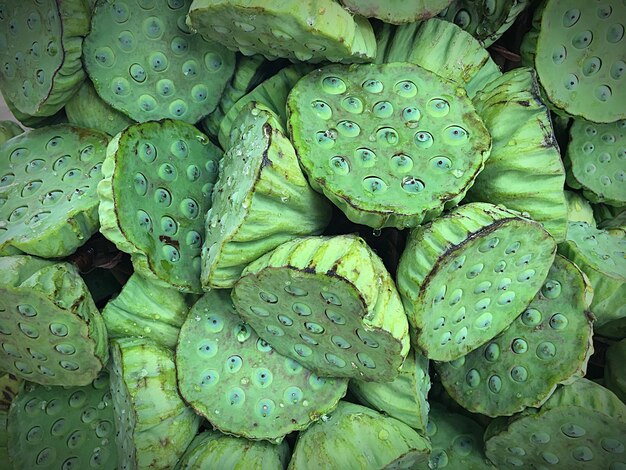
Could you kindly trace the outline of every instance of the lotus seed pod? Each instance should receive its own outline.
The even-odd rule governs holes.
[[[23,130],[16,122],[8,120],[3,120],[5,121],[0,121],[0,145],[4,144],[8,140],[13,137],[23,133]]]
[[[152,340],[159,345],[173,350],[176,345],[180,329],[190,309],[197,297],[189,294],[184,294],[172,288],[166,288],[140,276],[137,272],[130,277],[117,297],[108,302],[102,312],[107,329],[110,338],[130,337],[144,337]]]
[[[431,1],[419,0],[411,2],[407,2],[402,0],[390,0],[386,2],[381,2],[374,0],[340,0],[344,7],[349,11],[355,14],[370,18],[376,18],[387,23],[396,24],[410,23],[430,18],[443,10],[449,5],[451,0],[439,0]]]
[[[540,99],[535,74],[531,69],[518,68],[494,80],[474,98],[474,104],[478,113],[483,119],[493,139],[492,151],[483,171],[479,174],[474,185],[468,191],[466,200],[501,204],[512,210],[524,212],[537,221],[559,242],[564,240],[567,226],[567,204],[563,190],[565,175],[558,145],[553,134],[548,110]]]
[[[8,411],[11,404],[13,400],[17,394],[23,380],[9,373],[5,373],[0,375],[0,411]]]
[[[601,229],[613,229],[620,228],[626,230],[626,207],[621,208],[607,205],[605,204],[592,204],[595,222],[589,224],[596,226]]]
[[[26,383],[14,401],[8,414],[8,443],[9,455],[15,470],[28,470],[45,467],[58,469],[115,468],[118,456],[115,440],[114,416],[108,374],[103,371],[92,383],[81,387],[48,387]]]
[[[556,249],[555,241],[539,224],[516,213],[500,207],[482,203],[471,203],[457,208],[444,216],[411,232],[400,261],[397,276],[397,284],[409,321],[415,331],[411,338],[413,345],[420,348],[429,359],[440,361],[451,361],[459,358],[489,341],[505,329],[527,306],[540,289],[554,260]]]
[[[223,432],[257,440],[263,439],[279,444],[287,434],[293,431],[305,429],[322,415],[333,410],[347,391],[347,380],[338,378],[326,379],[318,376],[295,361],[280,354],[264,341],[237,315],[230,299],[230,291],[214,290],[202,297],[192,309],[181,331],[176,353],[176,363],[180,393],[196,412],[208,419],[214,427]]]
[[[623,339],[609,346],[606,353],[606,360],[604,372],[604,382],[606,387],[614,393],[626,404],[626,376],[624,373],[624,364],[626,361],[626,339]]]
[[[591,225],[595,225],[593,209],[588,200],[575,191],[567,190],[564,191],[568,210],[567,217],[568,222],[585,222]]]
[[[88,33],[90,16],[85,3],[81,0],[44,0],[39,2],[10,0],[2,5],[0,17],[0,89],[6,100],[23,113],[32,116],[51,116],[61,109],[69,98],[77,91],[85,76],[81,61],[83,37]]]
[[[210,206],[210,195],[217,176],[218,163],[222,151],[193,126],[180,121],[163,120],[132,125],[112,139],[107,149],[107,156],[102,168],[104,178],[98,186],[98,195],[101,202],[99,210],[102,233],[122,251],[129,253],[135,270],[148,279],[166,287],[173,287],[183,292],[202,292],[200,284],[201,253],[204,225],[203,216]]]
[[[38,128],[45,127],[57,124],[62,124],[68,122],[66,117],[64,108],[51,116],[32,116],[28,114],[20,112],[5,95],[4,99],[8,109],[10,112],[20,124],[27,128]]]
[[[0,256],[0,332],[1,336],[0,369],[32,382],[47,385],[59,385],[76,386],[91,383],[108,360],[107,334],[104,322],[76,268],[71,264],[38,259],[28,256]]]
[[[219,177],[213,192],[211,207],[206,216],[206,239],[202,251],[202,284],[204,288],[231,288],[239,278],[246,265],[285,242],[300,236],[321,233],[330,220],[331,212],[328,201],[311,189],[301,170],[292,145],[280,130],[280,126],[275,115],[268,109],[252,101],[243,109],[233,127],[232,139],[237,143],[226,153],[219,166]]]
[[[558,389],[539,411],[534,413],[522,413],[511,418],[498,418],[491,423],[485,433],[486,456],[500,469],[520,468],[545,468],[547,463],[555,468],[582,469],[592,468],[619,469],[625,465],[626,407],[613,393],[601,386],[586,379],[581,379]]]
[[[622,317],[616,320],[610,321],[599,327],[594,328],[594,334],[615,340],[620,340],[626,338],[626,317]]]
[[[271,470],[285,470],[290,457],[290,450],[286,440],[277,445],[264,441],[252,441],[242,438],[226,435],[216,431],[206,431],[196,436],[178,464],[177,469],[182,470],[205,469],[238,470],[256,469]]]
[[[428,360],[418,352],[411,349],[400,369],[397,378],[391,382],[367,382],[355,379],[351,381],[349,386],[352,394],[364,405],[382,412],[405,423],[414,429],[425,431],[428,420],[429,406],[427,398],[431,385],[428,369]]]
[[[461,200],[483,166],[491,147],[489,134],[463,91],[455,84],[421,67],[406,63],[393,64],[333,65],[315,70],[299,81],[289,95],[288,104],[290,134],[300,161],[314,189],[322,192],[354,222],[375,228],[394,227],[401,229],[414,226],[439,216],[444,209],[455,205]]]
[[[112,361],[109,366],[115,416],[116,442],[118,453],[117,468],[124,470],[146,469],[172,469],[197,433],[201,419],[183,402],[178,393],[173,352],[147,339],[132,338],[112,339],[111,346]]]
[[[589,277],[594,293],[594,299],[590,308],[596,318],[595,326],[599,327],[613,320],[626,317],[626,304],[624,300],[624,283],[626,279],[626,260],[624,253],[626,246],[626,240],[623,230],[619,229],[614,233],[596,228],[584,222],[571,222],[568,228],[566,242],[559,244],[559,253],[571,260]]]
[[[434,365],[444,386],[450,395],[468,411],[491,416],[509,416],[528,407],[539,407],[549,398],[559,384],[571,382],[585,375],[588,359],[593,352],[591,315],[588,310],[593,294],[588,281],[576,265],[561,256],[557,256],[541,289],[523,313],[502,333],[483,345],[457,360]],[[486,285],[481,288],[487,293]]]
[[[288,469],[293,470],[308,468],[377,469],[390,468],[416,468],[417,464],[427,461],[431,447],[428,439],[423,437],[404,423],[363,406],[341,401],[335,411],[324,417],[298,436],[293,454]]]
[[[238,312],[253,329],[278,352],[294,359],[320,376],[357,378],[361,380],[388,382],[398,377],[398,371],[409,351],[408,323],[393,281],[380,259],[361,238],[353,235],[343,235],[332,237],[308,237],[287,242],[249,265],[233,289],[232,298]]]
[[[570,187],[582,190],[584,196],[590,201],[596,203],[600,202],[619,207],[626,206],[626,192],[625,188],[626,178],[626,119],[608,124],[596,124],[580,119],[575,119],[570,131],[570,140],[565,157],[565,167],[567,171],[567,183]]]
[[[226,85],[234,71],[235,55],[218,44],[191,32],[184,21],[192,0],[164,0],[154,1],[130,0],[126,2],[99,0],[93,13],[90,32],[84,42],[84,61],[86,70],[97,92],[103,100],[135,121],[142,122],[166,118],[177,119],[193,124],[214,110]]]
[[[67,125],[60,125],[30,131],[12,138],[0,146],[0,255],[7,255],[25,253],[42,257],[61,257],[70,255],[98,230],[98,199],[96,191],[97,185],[102,178],[101,168],[108,139],[104,133]]]
[[[617,1],[599,5],[595,2],[574,1],[565,3],[555,0],[549,0],[536,10],[532,29],[524,39],[523,54],[527,63],[531,61],[537,71],[539,80],[551,105],[560,112],[575,117],[580,117],[594,122],[607,123],[626,118],[626,110],[623,105],[626,98],[626,88],[621,85],[626,71],[626,62],[624,29],[626,14],[626,5]]]
[[[337,3],[331,0],[292,0],[269,3],[263,0],[194,0],[190,7],[187,22],[191,28],[206,37],[219,42],[229,49],[241,51],[244,55],[261,54],[269,59],[286,58],[291,60],[316,62],[327,61],[360,62],[376,57],[376,44],[372,28],[366,19],[352,16]]]
[[[82,127],[99,130],[113,136],[124,130],[124,129],[135,122],[129,118],[113,108],[99,97],[95,90],[91,81],[87,79],[83,83],[76,94],[68,101],[65,107],[65,110],[69,123]]]

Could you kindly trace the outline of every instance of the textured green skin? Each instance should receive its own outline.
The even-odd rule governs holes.
[[[85,3],[81,0],[47,0],[36,5],[13,0],[4,4],[0,22],[0,88],[5,98],[22,113],[32,116],[51,116],[60,110],[71,96],[75,93],[86,76],[81,64],[82,40],[89,30],[89,12]],[[25,95],[23,85],[27,91]]]
[[[178,392],[176,381],[176,374],[173,353],[149,340],[134,338],[114,339],[111,343],[111,352],[112,360],[109,366],[117,433],[116,440],[118,451],[118,470],[150,469],[172,469],[196,435],[200,424],[200,419],[183,401]]]
[[[613,344],[607,349],[604,373],[604,382],[606,387],[614,393],[626,404],[626,376],[624,373],[624,364],[626,361],[626,339],[622,339],[621,341]]]
[[[62,109],[52,116],[33,116],[23,113],[16,108],[6,96],[4,98],[8,109],[20,124],[27,128],[39,128],[59,124],[67,123],[67,120],[64,109]]]
[[[192,309],[181,331],[176,352],[176,365],[180,392],[186,401],[201,415],[207,418],[213,426],[223,432],[257,440],[263,439],[279,444],[287,434],[293,431],[306,429],[310,424],[334,409],[347,390],[347,380],[335,378],[331,379],[320,378],[293,360],[280,354],[268,345],[237,315],[230,299],[230,292],[225,290],[214,290],[200,299]]]
[[[8,416],[8,444],[9,454],[15,470],[29,470],[45,466],[58,469],[72,468],[83,469],[96,467],[105,468],[114,468],[117,460],[113,407],[108,374],[104,371],[91,384],[81,387],[46,387],[39,385],[25,384],[12,404]]]
[[[0,410],[0,462],[4,462],[8,465],[11,465],[9,458],[8,445],[8,436],[7,427],[8,411],[4,410]]]
[[[567,204],[568,214],[567,216],[568,222],[585,222],[591,225],[595,225],[593,209],[589,201],[578,193],[570,190],[566,190],[564,191]]]
[[[413,230],[410,234],[405,250],[401,257],[397,274],[397,284],[410,323],[414,330],[411,337],[412,344],[422,350],[428,358],[439,361],[451,361],[457,359],[490,340],[511,324],[530,302],[541,287],[555,256],[556,248],[554,240],[539,224],[516,213],[489,204],[473,203],[459,207],[431,223]],[[484,293],[480,286],[490,282]],[[525,260],[529,253],[533,258]]]
[[[360,469],[391,469],[414,468],[417,464],[427,461],[431,447],[428,439],[423,437],[401,421],[383,415],[366,407],[342,401],[334,412],[316,423],[299,435],[288,469],[292,470],[313,468]]]
[[[16,122],[8,120],[0,121],[0,145],[4,144],[7,140],[24,132],[23,130]]]
[[[98,0],[93,13],[90,32],[85,39],[83,58],[87,72],[98,94],[114,108],[136,121],[141,122],[166,118],[177,119],[193,124],[214,110],[226,85],[233,73],[235,64],[235,55],[218,44],[191,33],[185,23],[185,17],[192,0],[165,0],[116,2],[105,0]]]
[[[443,385],[451,396],[468,411],[490,416],[509,416],[528,407],[539,407],[547,400],[558,384],[571,382],[585,375],[588,359],[593,352],[591,315],[588,309],[594,293],[581,271],[571,262],[558,255],[542,288],[525,311],[502,333],[489,342],[453,362],[435,364]],[[543,352],[545,347],[554,347],[552,352]],[[538,311],[541,318],[534,318]]]
[[[584,273],[588,276],[594,291],[594,299],[590,308],[596,318],[595,327],[600,327],[609,322],[626,316],[626,304],[624,300],[624,284],[626,280],[626,260],[624,253],[626,246],[626,238],[623,230],[618,229],[613,233],[604,230],[600,230],[584,222],[574,222],[569,224],[566,242],[559,244],[559,253],[576,263]]]
[[[391,382],[368,382],[357,380],[351,380],[349,386],[351,394],[355,397],[364,405],[382,412],[405,423],[414,429],[425,431],[428,419],[429,407],[427,396],[431,386],[430,378],[428,374],[429,365],[427,358],[411,349],[400,369],[398,377]]]
[[[474,101],[477,112],[483,119],[493,139],[492,151],[483,171],[479,174],[473,187],[468,192],[466,200],[501,204],[510,209],[526,213],[541,224],[559,243],[565,239],[567,218],[567,207],[564,192],[565,171],[561,160],[559,147],[553,133],[549,112],[541,100],[534,72],[526,68],[518,68],[494,80],[475,96]]]
[[[119,295],[107,303],[102,313],[110,338],[127,337],[131,336],[150,339],[160,345],[173,350],[176,345],[180,329],[193,303],[197,300],[197,296],[181,293],[174,289],[165,288],[146,279],[135,273],[128,280]]]
[[[312,72],[298,82],[288,97],[289,129],[299,159],[313,187],[324,194],[345,213],[351,221],[375,228],[394,227],[401,229],[414,226],[433,219],[459,202],[482,168],[491,146],[489,134],[459,85],[413,64],[395,63],[376,65],[332,65]],[[358,98],[363,110],[345,109],[345,103]],[[378,80],[383,90],[371,91],[364,87],[371,80]],[[412,83],[413,93],[397,88],[397,83]],[[365,160],[359,154],[363,149],[376,155]],[[418,142],[419,136],[429,136],[430,142]],[[385,108],[384,114],[376,108],[381,102]],[[338,83],[336,89],[327,83],[334,80]],[[420,187],[414,190],[415,180],[419,181]],[[443,111],[436,107],[436,102],[444,106]],[[414,114],[405,115],[407,109]]]
[[[624,184],[626,180],[626,167],[624,162],[626,158],[626,120],[619,121],[608,124],[596,124],[576,118],[570,129],[570,139],[564,161],[567,172],[567,183],[570,187],[583,190],[583,195],[590,201],[594,203],[602,202],[613,206],[622,207],[626,206],[626,190]]]
[[[194,0],[190,8],[187,21],[191,28],[204,36],[220,42],[229,49],[241,51],[244,55],[261,54],[270,59],[284,57],[293,60],[316,62],[328,60],[335,62],[341,61],[356,62],[368,61],[376,56],[376,45],[372,28],[368,21],[358,17],[354,18],[337,3],[331,0],[292,0],[277,2],[267,2],[263,0]]]
[[[239,314],[269,343],[280,353],[292,358],[321,376],[357,378],[370,381],[390,381],[398,377],[398,370],[409,351],[408,325],[401,302],[391,278],[380,259],[361,239],[353,234],[333,237],[308,237],[287,242],[249,265],[233,289],[232,298]],[[304,289],[295,294],[286,289]],[[275,314],[286,315],[287,319],[278,318]],[[272,295],[278,298],[272,303]]]
[[[377,0],[340,0],[344,7],[349,11],[355,14],[370,18],[377,18],[387,23],[396,24],[410,23],[430,18],[443,10],[449,5],[451,0],[419,0],[408,2],[404,0],[389,0],[385,2],[381,2]]]
[[[301,170],[292,145],[280,130],[276,117],[270,110],[255,103],[248,103],[236,121],[231,135],[237,142],[225,155],[220,163],[218,180],[213,191],[211,207],[206,217],[206,238],[202,251],[202,274],[201,279],[203,288],[228,288],[233,286],[247,265],[279,245],[300,236],[320,234],[330,221],[331,211],[327,201],[311,189]]]
[[[108,357],[106,328],[104,322],[76,268],[68,263],[55,263],[26,256],[0,257],[0,317],[2,349],[0,357],[0,369],[10,372],[29,381],[46,385],[85,385],[92,381],[107,362]]]
[[[626,339],[626,317],[622,317],[616,320],[611,321],[601,326],[594,329],[594,333],[601,336],[617,340]]]
[[[595,225],[601,229],[610,229],[621,228],[626,230],[626,207],[620,208],[615,207],[604,204],[593,204],[593,208],[595,224],[590,222],[591,225]]]
[[[42,257],[63,257],[71,254],[98,230],[98,200],[96,188],[102,177],[101,168],[108,139],[105,133],[66,125],[59,125],[30,131],[14,137],[0,146],[0,256],[24,253]]]
[[[122,251],[129,253],[135,270],[145,277],[164,286],[176,288],[183,292],[201,292],[200,279],[202,236],[204,227],[203,216],[210,207],[210,195],[217,176],[217,164],[222,155],[220,149],[210,142],[208,138],[194,127],[181,121],[165,120],[133,125],[112,139],[107,149],[107,156],[102,166],[103,179],[98,186],[99,212],[102,234],[114,243]],[[184,143],[185,150],[181,153],[180,141]]]
[[[242,438],[225,435],[217,431],[205,431],[197,436],[192,442],[177,466],[176,470],[212,469],[229,470],[244,470],[251,469],[274,470],[283,470],[287,465],[290,455],[289,445],[284,441],[278,445],[261,441],[255,442]]]

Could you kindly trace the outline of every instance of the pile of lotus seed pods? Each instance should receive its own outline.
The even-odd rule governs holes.
[[[626,3],[616,0],[431,0],[0,0],[0,91],[13,119],[0,122],[0,465],[8,469],[415,469],[626,469],[626,62]]]

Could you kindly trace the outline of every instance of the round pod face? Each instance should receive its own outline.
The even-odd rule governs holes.
[[[306,369],[297,362],[278,353],[255,333],[235,312],[229,297],[229,291],[219,290],[207,294],[194,306],[181,330],[176,355],[176,361],[180,393],[195,409],[221,431],[253,439],[264,439],[279,443],[291,431],[304,429],[326,412],[330,412],[347,391],[347,381],[342,379],[323,379]]]
[[[464,92],[453,83],[416,65],[397,63],[380,65],[330,66],[312,72],[297,83],[288,97],[289,124],[292,139],[300,161],[314,188],[320,190],[355,222],[377,228],[393,226],[401,229],[414,226],[438,216],[447,206],[456,204],[465,193],[482,167],[490,148],[490,136]]]
[[[108,139],[105,134],[68,125],[59,125],[30,131],[12,138],[0,146],[0,255],[26,253],[42,257],[60,257],[70,255],[97,230],[98,219],[97,215],[98,199],[96,189],[102,177],[101,168]]]
[[[114,438],[115,430],[112,402],[108,374],[103,372],[89,385],[82,387],[47,387],[35,385],[26,385],[13,402],[8,417],[9,454],[17,468],[56,468],[61,469],[114,468],[117,460],[117,451]]]
[[[214,110],[226,85],[234,70],[235,59],[233,53],[199,35],[193,35],[184,22],[192,0],[133,0],[119,1],[98,1],[93,12],[91,30],[84,42],[84,60],[86,69],[99,95],[114,108],[138,122],[168,118],[194,123]]]

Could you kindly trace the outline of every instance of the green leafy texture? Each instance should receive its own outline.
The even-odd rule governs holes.
[[[89,384],[108,361],[107,334],[104,322],[76,268],[68,263],[56,263],[27,256],[0,257],[0,369],[38,384],[76,386]]]
[[[15,118],[26,128],[39,128],[53,125],[66,123],[68,122],[66,117],[64,108],[59,111],[55,114],[51,116],[33,116],[23,113],[16,108],[6,96],[3,96],[8,109]]]
[[[335,411],[314,424],[305,431],[299,434],[288,470],[294,470],[304,468],[370,469],[414,468],[417,464],[427,461],[431,447],[428,439],[423,437],[404,423],[363,406],[341,401]]]
[[[490,416],[509,416],[528,407],[539,407],[549,398],[559,384],[571,382],[585,375],[588,359],[593,352],[591,314],[588,309],[594,294],[583,273],[571,262],[561,256],[557,256],[541,289],[523,313],[502,333],[492,340],[455,361],[435,364],[436,369],[446,390],[465,410]],[[478,287],[485,292],[489,290],[486,285]]]
[[[594,327],[594,334],[608,338],[619,340],[626,338],[626,317],[622,317],[616,320],[610,321],[599,327]]]
[[[570,139],[565,156],[564,162],[567,173],[567,184],[572,188],[581,189],[584,196],[593,203],[603,203],[619,207],[626,206],[626,119],[608,124],[597,124],[580,119],[575,119],[570,129]]]
[[[117,297],[109,301],[102,312],[110,339],[130,336],[151,339],[157,344],[173,350],[176,345],[180,329],[190,308],[198,297],[188,294],[184,294],[172,288],[166,288],[140,276],[137,272],[130,277]]]
[[[322,232],[330,220],[331,210],[327,201],[310,187],[300,168],[293,146],[281,131],[276,115],[262,105],[252,102],[246,105],[235,122],[231,136],[235,144],[227,152],[219,165],[219,178],[213,191],[211,205],[206,217],[206,239],[202,251],[202,285],[205,289],[213,287],[220,288],[232,287],[239,278],[246,265],[285,242],[300,236],[318,234]]]
[[[468,0],[453,0],[449,7],[439,14],[439,17],[452,22],[471,34],[482,43],[487,48],[500,38],[512,25],[518,16],[529,4],[532,0],[482,0],[478,1]]]
[[[574,117],[580,117],[595,122],[607,123],[626,118],[626,110],[623,105],[626,98],[626,92],[623,83],[626,66],[624,51],[624,19],[626,15],[626,4],[615,2],[601,5],[580,0],[565,3],[557,0],[548,0],[535,10],[532,28],[524,38],[521,49],[524,64],[536,68],[539,80],[548,100],[557,112]]]
[[[65,111],[69,123],[82,127],[99,130],[113,136],[122,131],[127,127],[135,122],[120,112],[116,110],[100,98],[90,80],[86,79],[77,92],[70,98],[65,107]]]
[[[242,438],[226,435],[216,431],[205,431],[197,436],[192,442],[177,466],[177,470],[214,469],[227,470],[245,470],[249,469],[282,470],[286,468],[290,455],[289,445],[284,441],[278,445],[262,441],[255,442]]]
[[[81,61],[83,37],[88,33],[90,16],[85,3],[81,0],[43,0],[36,2],[26,2],[10,0],[0,7],[0,89],[5,98],[22,113],[32,116],[51,116],[61,109],[69,98],[75,93],[85,77]]]
[[[351,394],[355,397],[364,405],[382,412],[407,424],[411,427],[418,430],[425,430],[428,419],[429,407],[427,396],[431,386],[430,378],[428,372],[429,365],[427,358],[411,349],[400,369],[398,377],[391,382],[367,382],[359,380],[351,380],[349,386]]]
[[[85,38],[83,59],[88,74],[97,92],[103,100],[135,121],[142,122],[166,118],[177,119],[193,124],[214,110],[226,85],[233,73],[235,64],[235,55],[218,44],[191,33],[184,20],[192,0],[132,0],[122,1],[98,0],[93,13],[90,34]]]
[[[0,410],[0,461],[8,465],[11,465],[9,458],[8,445],[8,436],[7,427],[8,411],[4,410]]]
[[[99,212],[102,234],[114,243],[120,250],[130,254],[135,270],[148,279],[166,287],[173,287],[183,292],[202,292],[200,284],[201,254],[204,225],[203,216],[210,207],[210,197],[217,175],[218,162],[222,155],[221,150],[209,141],[205,135],[187,123],[167,119],[130,126],[111,140],[102,169],[104,178],[98,186],[100,202]]]
[[[169,469],[173,468],[195,436],[199,428],[200,418],[183,401],[178,393],[173,352],[147,339],[131,338],[111,340],[111,352],[112,360],[109,366],[115,416],[116,438],[118,453],[117,469],[121,470],[150,469]]]
[[[598,229],[584,222],[570,222],[568,228],[566,242],[559,244],[559,253],[571,260],[588,276],[594,292],[594,297],[590,308],[596,318],[595,327],[600,327],[609,322],[626,316],[626,304],[624,300],[624,284],[626,280],[626,240],[623,230],[618,229],[614,232]]]
[[[428,358],[438,361],[452,361],[481,346],[504,330],[523,311],[540,289],[554,260],[556,246],[554,240],[538,223],[503,208],[483,203],[472,203],[457,208],[446,215],[412,231],[400,260],[397,275],[397,284],[410,323],[414,330],[410,339]]]
[[[5,121],[0,121],[0,145],[4,144],[8,140],[13,137],[23,133],[24,131],[16,122],[8,120],[3,120]]]
[[[261,54],[270,60],[282,57],[300,61],[319,62],[329,60],[333,62],[362,62],[376,57],[376,44],[372,28],[366,19],[353,16],[332,0],[290,0],[278,2],[267,2],[263,0],[194,0],[190,7],[187,21],[191,28],[206,37],[219,42],[231,50],[239,50],[245,55]]]
[[[4,373],[0,375],[0,411],[8,411],[9,408],[19,389],[23,379],[17,377],[12,374],[8,373]]]
[[[108,139],[104,133],[67,125],[59,125],[30,131],[17,136],[0,145],[0,256],[24,253],[47,258],[69,256],[98,230],[98,199],[96,188],[102,177],[101,168]]]
[[[408,2],[404,0],[389,0],[385,2],[381,2],[377,0],[339,0],[349,12],[369,18],[377,18],[387,23],[396,24],[410,23],[430,18],[434,16],[443,10],[449,5],[451,0],[416,0]]]
[[[278,352],[294,359],[320,376],[356,378],[369,381],[392,381],[398,376],[400,367],[409,351],[408,323],[393,281],[380,259],[362,239],[352,234],[332,237],[310,237],[297,239],[280,245],[276,250],[263,256],[248,266],[233,289],[232,298],[238,312],[253,329]]]
[[[613,344],[607,348],[604,372],[604,382],[606,387],[614,393],[626,404],[626,376],[624,373],[624,365],[626,362],[626,339],[622,339],[622,340]]]
[[[591,225],[595,225],[601,229],[613,229],[620,228],[626,230],[626,207],[615,207],[604,204],[594,204],[593,208],[595,224],[590,222]]]
[[[421,67],[406,63],[393,64],[333,65],[312,72],[298,82],[289,95],[288,104],[290,134],[300,161],[314,188],[323,193],[354,222],[375,228],[394,227],[401,229],[414,226],[433,219],[461,200],[482,168],[491,146],[489,134],[464,92],[457,85]]]
[[[310,424],[334,409],[347,390],[347,380],[337,378],[327,379],[321,378],[295,361],[280,354],[265,342],[237,315],[230,299],[230,291],[214,290],[202,297],[192,309],[181,331],[176,353],[176,363],[180,393],[187,402],[201,415],[207,418],[213,426],[223,432],[248,438],[280,443],[287,434],[293,431],[306,429]]]
[[[494,80],[475,96],[474,103],[476,110],[483,120],[492,137],[493,143],[490,156],[467,195],[467,201],[480,201],[503,205],[510,209],[526,213],[535,220],[543,224],[544,228],[559,242],[565,239],[567,219],[567,207],[564,191],[565,174],[559,148],[553,133],[549,112],[539,97],[538,88],[534,72],[527,68],[518,68]]]
[[[48,387],[26,383],[12,404],[8,417],[8,442],[9,454],[15,470],[29,470],[37,468],[75,469],[97,468],[114,468],[117,460],[117,450],[115,444],[115,431],[112,398],[109,386],[109,375],[103,371],[91,384],[81,387]]]
[[[568,210],[567,216],[568,222],[585,222],[591,225],[595,225],[593,209],[588,200],[575,191],[567,190],[564,191]]]
[[[578,469],[600,468],[605,469],[620,469],[625,465],[626,407],[613,393],[601,386],[586,379],[579,379],[571,384],[559,388],[538,412],[521,413],[511,418],[499,418],[491,422],[485,433],[486,456],[500,469],[525,468],[544,468],[548,465],[553,465],[557,468]]]

